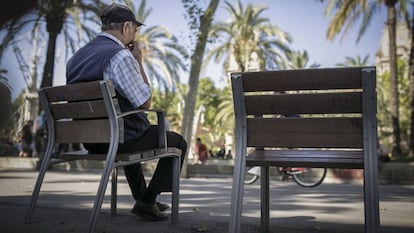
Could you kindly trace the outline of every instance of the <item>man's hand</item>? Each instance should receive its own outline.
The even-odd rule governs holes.
[[[149,84],[149,82],[143,67],[142,60],[142,54],[141,50],[137,41],[133,41],[133,46],[128,46],[129,48],[133,48],[132,50],[130,49],[130,50],[134,57],[137,61],[139,65],[140,72],[144,81],[148,86]],[[140,106],[140,108],[147,109],[149,109],[151,105],[151,96],[144,104]]]
[[[140,65],[141,65],[142,61],[142,54],[141,50],[137,41],[133,41],[133,50],[132,48],[131,52],[136,60],[137,60]]]

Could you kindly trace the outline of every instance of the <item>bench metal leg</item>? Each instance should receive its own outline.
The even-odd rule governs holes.
[[[364,197],[365,233],[375,233],[379,232],[380,221],[379,210],[379,199],[378,176],[378,167],[376,157],[376,153],[372,153],[370,159],[366,160],[364,172]]]
[[[114,216],[116,216],[117,202],[117,185],[118,171],[118,167],[114,167],[116,168],[112,169],[111,178],[111,214]]]
[[[261,232],[268,232],[269,230],[269,179],[269,167],[267,166],[261,166]]]
[[[176,224],[178,223],[179,205],[179,193],[180,173],[180,160],[181,162],[180,156],[175,156],[173,159],[173,163],[172,186],[172,205],[171,222],[172,224]]]
[[[104,170],[103,170],[99,185],[94,204],[92,212],[90,219],[89,228],[89,233],[93,233],[95,231],[98,215],[101,208],[105,193],[109,179],[110,174],[114,167],[114,162],[116,154],[117,149],[117,145],[115,146],[114,147],[112,143],[108,151],[108,155],[105,164]]]
[[[377,181],[373,181],[372,178],[369,178],[364,181],[364,200],[365,222],[365,232],[368,233],[375,233],[379,232],[379,208],[378,189],[375,189],[375,182]]]
[[[44,177],[47,170],[48,169],[51,156],[53,148],[53,144],[49,143],[47,146],[45,153],[43,157],[41,165],[37,179],[32,195],[27,214],[25,219],[25,223],[29,223],[31,220],[35,205],[36,205],[39,194]]]
[[[233,177],[232,191],[231,200],[230,219],[229,226],[229,233],[239,233],[240,229],[242,213],[243,200],[244,188],[245,164],[246,159],[243,153],[239,152],[243,150],[239,150],[235,157]]]

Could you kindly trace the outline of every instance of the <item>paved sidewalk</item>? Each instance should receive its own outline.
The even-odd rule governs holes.
[[[51,171],[47,173],[31,224],[24,224],[24,219],[35,179],[37,175],[37,171],[0,171],[0,231],[6,233],[20,233],[24,232],[43,233],[55,232],[64,233],[87,232],[90,211],[100,176],[98,172],[92,174],[79,172]],[[363,233],[363,215],[362,186],[355,184],[335,184],[325,183],[315,188],[301,188],[292,181],[279,181],[271,180],[271,232],[286,233]],[[211,232],[216,233],[227,232],[229,216],[231,188],[231,178],[197,178],[181,180],[180,213],[180,223],[172,226],[169,221],[163,222],[144,222],[130,212],[133,202],[128,186],[122,174],[120,174],[119,185],[118,216],[114,217],[110,215],[108,191],[98,221],[96,232],[115,233],[153,233],[180,233]],[[414,233],[414,185],[380,185],[381,233]],[[258,225],[260,220],[259,185],[255,184],[246,186],[245,199],[242,222],[242,233],[255,233],[260,232]],[[162,194],[160,201],[169,202],[170,194]]]

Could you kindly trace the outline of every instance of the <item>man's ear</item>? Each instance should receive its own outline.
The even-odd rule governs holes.
[[[128,24],[130,22],[124,22],[122,28],[122,34],[126,34],[127,30],[129,30],[129,28],[130,28]]]

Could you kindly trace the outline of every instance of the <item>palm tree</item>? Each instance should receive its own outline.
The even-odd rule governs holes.
[[[399,105],[397,69],[396,42],[396,28],[397,12],[396,7],[398,7],[398,13],[403,16],[408,23],[407,4],[410,3],[406,0],[352,0],[342,1],[344,0],[328,0],[325,12],[328,16],[332,11],[337,10],[329,25],[327,32],[327,39],[332,40],[343,30],[342,38],[344,37],[350,27],[357,22],[361,22],[357,39],[356,41],[358,42],[366,30],[374,14],[384,5],[387,10],[387,24],[389,43],[390,67],[390,110],[392,117],[393,139],[393,145],[392,154],[396,156],[401,155],[399,117]],[[363,21],[359,21],[361,16]]]
[[[369,56],[370,55],[367,55],[363,58],[362,59],[360,55],[357,55],[355,58],[348,56],[345,57],[345,62],[343,63],[337,63],[336,66],[343,67],[357,67],[370,65],[368,64]]]
[[[177,38],[166,29],[159,26],[154,26],[148,27],[144,26],[139,28],[139,31],[136,36],[136,40],[139,41],[142,50],[143,58],[143,62],[149,77],[154,81],[162,88],[167,89],[170,87],[176,89],[178,83],[180,83],[180,78],[179,73],[186,70],[184,59],[188,59],[188,54],[184,47],[179,44]],[[142,0],[137,10],[136,16],[139,21],[144,23],[152,11],[152,8],[146,9],[146,0]],[[126,3],[135,13],[135,8],[132,1],[126,1]]]
[[[232,89],[229,87],[225,87],[222,92],[220,96],[220,103],[218,107],[217,115],[215,121],[216,124],[222,126],[224,132],[228,132],[232,130],[234,130],[235,126],[234,117],[234,109],[232,93]]]
[[[291,42],[291,38],[289,34],[269,22],[269,19],[260,15],[268,8],[263,6],[255,6],[248,4],[245,9],[240,1],[237,2],[236,8],[226,1],[226,9],[230,14],[231,18],[231,22],[219,22],[214,25],[211,32],[211,37],[218,40],[219,45],[211,50],[208,56],[208,60],[213,57],[217,63],[224,60],[224,66],[227,72],[233,58],[237,66],[236,70],[242,72],[247,71],[252,64],[252,58],[257,57],[259,65],[258,69],[265,70],[271,63],[276,63],[280,56],[280,51],[284,52],[289,50],[287,43]]]
[[[56,43],[59,35],[65,36],[65,47],[67,51],[74,52],[82,42],[86,42],[93,38],[97,33],[91,28],[99,22],[98,17],[100,10],[104,5],[103,0],[64,0],[60,1],[54,0],[39,0],[36,14],[31,14],[24,16],[19,19],[13,20],[1,26],[0,30],[8,30],[0,46],[0,59],[3,54],[4,49],[12,43],[16,43],[20,35],[25,33],[39,23],[40,23],[47,32],[47,48],[42,80],[41,87],[50,86],[53,84],[53,75],[55,59]],[[41,41],[45,38],[39,38]]]
[[[320,66],[320,64],[314,63],[310,65],[308,64],[309,62],[309,56],[306,50],[303,51],[287,51],[285,54],[286,58],[285,60],[282,56],[281,58],[276,64],[278,69],[297,69],[312,68],[316,68]]]

